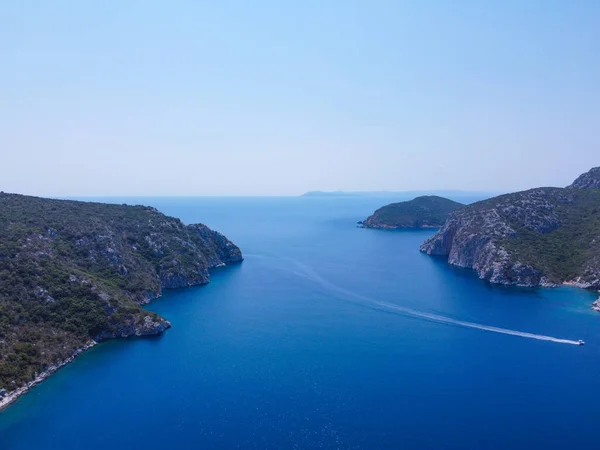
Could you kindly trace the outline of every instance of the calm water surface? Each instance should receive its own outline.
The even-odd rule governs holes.
[[[241,247],[247,259],[240,265],[216,271],[209,286],[172,291],[148,307],[172,321],[173,328],[158,338],[112,341],[101,344],[41,384],[0,415],[0,450],[61,449],[289,449],[598,449],[597,421],[600,411],[600,315],[589,310],[594,294],[575,289],[534,290],[494,287],[478,280],[470,271],[456,269],[418,252],[418,246],[431,232],[395,232],[357,229],[354,224],[387,200],[354,198],[180,199],[118,199],[114,201],[150,204],[188,223],[202,221],[226,234]],[[407,309],[457,320],[570,339],[584,339],[588,345],[582,347],[496,333],[407,314]]]

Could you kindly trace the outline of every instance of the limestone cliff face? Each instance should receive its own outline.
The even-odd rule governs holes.
[[[133,336],[140,337],[160,334],[171,327],[171,323],[167,320],[157,315],[148,314],[140,317],[136,317],[131,320],[127,320],[120,323],[116,326],[109,329],[103,330],[94,336],[94,340],[99,342],[104,340],[118,338],[125,338]]]
[[[209,283],[209,269],[243,261],[240,249],[223,235],[202,224],[193,224],[181,228],[183,236],[178,238],[176,242],[167,242],[163,239],[153,240],[153,250],[162,257],[174,248],[183,248],[183,254],[187,256],[183,259],[180,253],[172,258],[163,259],[158,268],[158,276],[161,288],[171,289]]]
[[[453,212],[439,232],[422,244],[421,251],[431,255],[447,257],[450,264],[475,270],[481,278],[498,284],[526,286],[552,286],[567,282],[586,288],[600,288],[600,188],[600,170],[593,169],[589,173],[582,176],[569,188],[541,188],[500,196],[464,207]]]

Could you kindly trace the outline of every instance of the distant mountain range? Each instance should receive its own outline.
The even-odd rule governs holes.
[[[463,203],[468,203],[496,196],[501,192],[448,190],[430,190],[426,191],[418,190],[414,191],[310,191],[301,195],[301,197],[351,197],[374,198],[381,198],[394,199],[400,201],[411,200],[417,197],[426,196],[436,196],[448,198]]]

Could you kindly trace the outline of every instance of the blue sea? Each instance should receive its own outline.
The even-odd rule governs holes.
[[[202,222],[224,233],[244,250],[244,263],[214,271],[210,285],[168,292],[147,307],[169,319],[174,326],[160,337],[109,341],[96,346],[0,413],[0,450],[241,449],[600,449],[597,432],[600,413],[600,314],[589,309],[597,294],[573,288],[527,289],[492,286],[478,279],[471,271],[454,267],[418,252],[419,245],[434,231],[391,231],[359,229],[355,224],[388,201],[381,198],[298,198],[169,198],[109,199],[120,202],[149,204],[188,223]],[[585,339],[585,346],[540,339],[539,335],[571,340]]]

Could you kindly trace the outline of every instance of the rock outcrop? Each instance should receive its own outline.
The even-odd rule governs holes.
[[[600,167],[596,167],[585,173],[581,175],[569,186],[570,188],[591,189],[600,189]]]
[[[393,203],[378,209],[369,217],[364,221],[358,224],[364,228],[397,229],[401,229],[438,228],[442,226],[450,213],[463,205],[460,203],[438,196],[421,196],[410,201]]]
[[[435,235],[422,244],[421,251],[431,255],[446,257],[449,263],[461,267],[474,269],[480,277],[493,283],[524,286],[554,286],[567,283],[586,288],[600,289],[600,188],[600,171],[596,168],[581,176],[569,188],[540,188],[497,197],[466,206],[453,212],[444,225]]]

